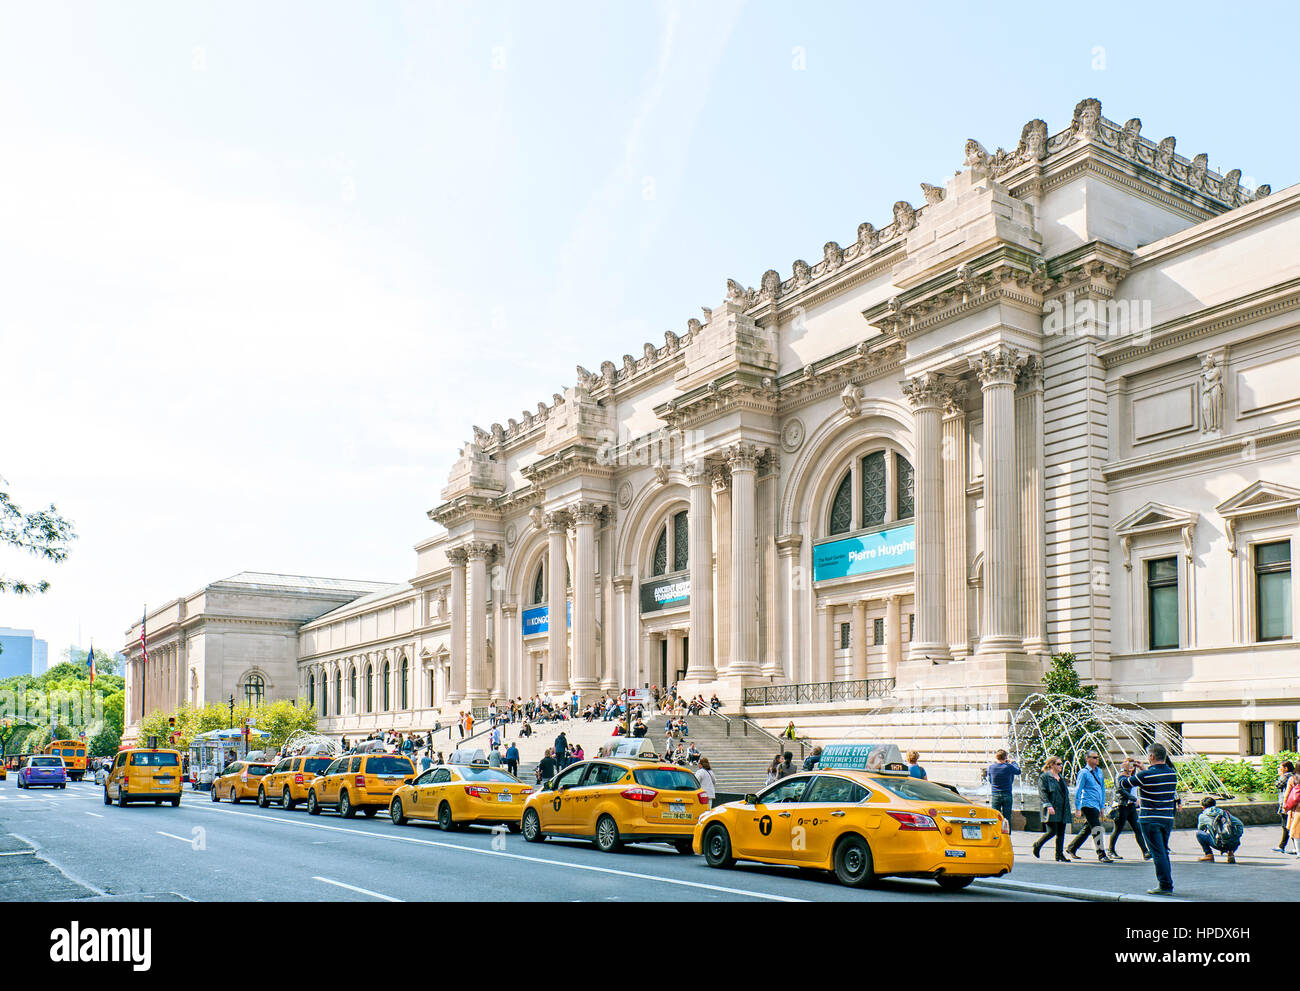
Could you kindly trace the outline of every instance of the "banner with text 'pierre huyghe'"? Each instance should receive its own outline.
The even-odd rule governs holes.
[[[813,549],[813,576],[815,581],[855,576],[893,568],[913,565],[915,561],[915,524],[907,524],[887,529],[815,545]]]

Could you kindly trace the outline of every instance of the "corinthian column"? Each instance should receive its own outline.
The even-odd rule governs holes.
[[[903,382],[903,391],[914,411],[917,462],[915,471],[916,547],[914,574],[916,605],[916,635],[910,646],[909,660],[950,661],[945,604],[945,538],[943,512],[943,475],[942,420],[945,398],[950,390],[948,383],[936,374],[927,373]]]
[[[599,683],[596,648],[595,562],[595,529],[601,514],[601,505],[582,501],[571,508],[575,532],[575,560],[573,570],[574,598],[573,616],[574,672],[570,687],[578,692],[595,690]]]
[[[1016,398],[1016,434],[1017,482],[1021,503],[1021,605],[1024,624],[1024,648],[1027,654],[1045,654],[1049,652],[1046,631],[1045,600],[1045,541],[1040,535],[1044,534],[1043,445],[1041,440],[1043,417],[1043,384],[1041,359],[1034,356],[1028,359],[1021,375],[1021,392]]]
[[[547,574],[548,596],[548,655],[545,670],[545,691],[552,693],[562,693],[568,690],[568,654],[566,560],[566,535],[568,515],[562,512],[547,515],[549,547]]]
[[[464,548],[455,548],[448,552],[448,560],[451,566],[451,683],[447,698],[449,704],[459,703],[465,698],[467,681],[466,650],[467,641],[466,618],[466,568],[467,554]]]
[[[487,589],[487,565],[495,550],[494,544],[476,540],[466,546],[469,564],[468,583],[468,594],[469,658],[466,691],[466,697],[471,703],[484,700],[491,687],[486,683],[487,619],[486,607]]]
[[[969,362],[981,382],[983,398],[983,435],[984,493],[983,498],[984,558],[983,610],[985,626],[978,649],[980,654],[1023,650],[1019,594],[1020,559],[1019,554],[1020,507],[1016,467],[1015,380],[1025,358],[1006,345],[998,345]]]
[[[714,662],[714,648],[712,474],[705,462],[697,461],[687,466],[686,475],[690,495],[688,552],[690,573],[690,652],[688,676],[693,680],[710,680],[716,677]]]
[[[759,674],[758,653],[758,625],[756,542],[756,469],[761,450],[754,445],[742,443],[733,446],[728,453],[731,475],[732,500],[731,595],[731,649],[727,675],[755,675]]]

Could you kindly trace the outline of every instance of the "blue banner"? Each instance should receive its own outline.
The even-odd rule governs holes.
[[[543,605],[527,609],[522,612],[521,623],[521,632],[523,637],[549,632],[549,605]],[[566,602],[566,614],[567,624],[570,628],[572,624],[572,602]]]
[[[900,526],[863,535],[815,545],[813,549],[813,580],[817,581],[865,574],[897,567],[913,565],[915,560],[915,524],[905,524]]]

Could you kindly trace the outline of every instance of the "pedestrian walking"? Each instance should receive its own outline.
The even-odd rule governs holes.
[[[505,765],[508,772],[513,776],[518,777],[518,767],[520,756],[516,745],[512,742],[507,748],[505,754]]]
[[[1075,805],[1086,821],[1086,828],[1079,832],[1068,848],[1069,855],[1076,860],[1082,859],[1078,852],[1079,847],[1091,835],[1098,859],[1102,863],[1112,863],[1103,846],[1104,831],[1101,826],[1101,811],[1105,806],[1105,789],[1104,776],[1101,770],[1099,754],[1095,751],[1088,751],[1085,760],[1085,767],[1079,771],[1076,784]]]
[[[1039,783],[1039,795],[1044,833],[1033,845],[1033,855],[1039,859],[1042,847],[1051,839],[1055,838],[1055,859],[1059,862],[1070,862],[1063,852],[1065,824],[1071,819],[1069,792],[1065,782],[1062,777],[1063,761],[1055,756],[1048,756]]]
[[[1137,769],[1136,762],[1129,757],[1122,762],[1120,774],[1117,778],[1115,789],[1115,803],[1111,811],[1113,827],[1108,847],[1108,855],[1114,860],[1124,859],[1116,850],[1117,841],[1126,823],[1131,827],[1143,858],[1147,860],[1151,859],[1144,835],[1138,823],[1138,810],[1132,790],[1137,784],[1133,776]]]
[[[925,770],[919,763],[920,753],[914,749],[908,752],[906,759],[908,763],[908,773],[910,777],[916,778],[924,780],[928,777]]]
[[[1205,862],[1215,862],[1214,850],[1225,853],[1227,863],[1236,864],[1235,851],[1240,845],[1244,830],[1244,824],[1225,810],[1219,807],[1215,798],[1206,795],[1201,802],[1203,811],[1198,818],[1196,837],[1202,848],[1204,855],[1197,860]]]
[[[1276,788],[1278,795],[1278,811],[1282,821],[1282,833],[1279,847],[1274,848],[1274,852],[1285,853],[1290,839],[1289,826],[1289,812],[1284,807],[1284,801],[1288,790],[1295,775],[1295,770],[1293,762],[1289,760],[1283,760],[1279,769],[1279,777],[1276,783]]]
[[[1290,838],[1295,841],[1295,848],[1293,852],[1300,854],[1300,771],[1293,774],[1289,785],[1283,797],[1283,807],[1288,817],[1287,822]]]
[[[711,765],[707,758],[701,757],[699,763],[699,767],[695,775],[701,791],[705,797],[705,807],[710,808],[716,796],[717,790],[716,779],[711,769]]]
[[[550,779],[557,771],[557,764],[553,754],[553,748],[547,748],[542,758],[537,765],[536,774],[536,781],[540,784]]]
[[[563,769],[567,764],[568,741],[565,733],[562,729],[554,741],[554,754],[558,769]]]
[[[1143,830],[1156,872],[1157,887],[1149,890],[1149,894],[1172,894],[1174,890],[1169,852],[1169,841],[1173,827],[1176,802],[1176,770],[1167,763],[1167,749],[1161,744],[1152,742],[1147,751],[1148,767],[1134,775],[1138,788],[1139,812],[1139,826]]]
[[[991,805],[1010,823],[1012,808],[1012,790],[1015,777],[1022,773],[1017,763],[1009,762],[1006,749],[1000,749],[995,754],[995,762],[986,768],[986,775],[991,785]]]

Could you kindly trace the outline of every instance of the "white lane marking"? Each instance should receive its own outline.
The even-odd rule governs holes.
[[[199,806],[210,812],[216,812],[261,820],[358,835],[378,839],[412,843],[486,856],[499,857],[533,863],[657,882],[781,902],[806,902],[803,899],[679,879],[548,859],[460,845],[405,836],[393,836],[319,823],[239,812],[232,809]]]
[[[324,877],[317,876],[313,876],[313,880],[337,886],[351,891],[369,896],[389,902],[401,902],[403,899],[400,899]]]
[[[83,814],[94,817],[99,818],[103,818],[102,814],[87,811]]]
[[[181,841],[188,845],[193,846],[193,839],[179,836],[163,831],[154,831],[159,835]]]
[[[36,851],[34,850],[0,852],[0,857],[17,856],[35,855]]]

